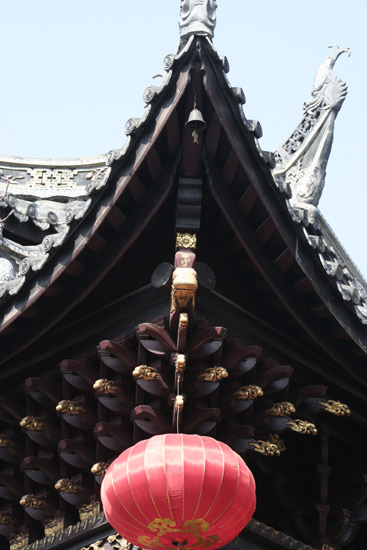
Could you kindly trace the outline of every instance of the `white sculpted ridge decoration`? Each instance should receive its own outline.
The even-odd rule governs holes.
[[[199,35],[213,38],[216,21],[216,12],[217,4],[215,0],[181,0],[180,9],[180,18],[179,25],[181,46],[183,46],[192,35]]]

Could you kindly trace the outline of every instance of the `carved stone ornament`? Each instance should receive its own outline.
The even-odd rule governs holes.
[[[274,404],[272,408],[266,411],[266,412],[272,416],[282,417],[286,417],[296,412],[295,406],[292,403],[288,402],[280,402],[282,403],[278,403]]]
[[[26,430],[36,432],[40,432],[46,429],[47,425],[39,419],[35,417],[29,416],[25,416],[20,422],[20,426]]]
[[[44,532],[46,537],[52,536],[57,534],[63,531],[64,529],[64,518],[62,517],[57,517],[59,518],[54,518],[49,520],[44,523]]]
[[[298,419],[297,419],[286,422],[286,425],[290,426],[290,429],[295,432],[305,435],[317,435],[317,430],[316,426],[312,423]]]
[[[226,369],[222,367],[214,367],[206,369],[205,373],[201,374],[199,378],[204,381],[207,382],[217,382],[223,379],[228,377],[228,373]]]
[[[74,166],[67,165],[62,161],[55,161],[55,166],[39,166],[39,161],[31,161],[27,163],[22,159],[10,157],[0,157],[0,298],[16,294],[24,284],[30,272],[42,269],[49,257],[52,249],[58,247],[65,241],[73,221],[84,217],[91,204],[90,194],[106,185],[111,169],[103,165],[95,166],[85,165],[81,162]],[[28,246],[4,236],[3,231],[7,221],[11,217],[20,223],[33,224],[46,234],[38,244]]]
[[[254,385],[251,385],[247,386],[243,386],[241,389],[234,393],[234,398],[238,400],[253,400],[259,397],[263,397],[263,391],[261,387]]]
[[[98,379],[93,385],[93,389],[98,391],[107,395],[115,395],[119,393],[119,386],[117,385],[112,381],[110,381],[106,379]]]
[[[61,400],[56,407],[56,411],[63,414],[72,415],[76,416],[81,414],[87,410],[73,401],[67,400]]]
[[[180,18],[179,25],[181,46],[182,44],[183,46],[191,35],[197,35],[206,36],[212,39],[214,35],[214,31],[216,24],[216,14],[217,2],[214,0],[181,0],[180,7]]]
[[[283,145],[275,151],[276,165],[274,172],[275,179],[279,186],[289,185],[293,194],[289,202],[291,208],[307,212],[308,221],[314,224],[318,214],[317,206],[319,202],[325,182],[326,168],[332,145],[335,119],[347,95],[347,85],[333,74],[333,68],[339,56],[344,52],[350,53],[350,49],[333,46],[333,53],[320,66],[316,75],[311,99],[305,102],[303,117],[297,128]],[[296,213],[296,218],[301,217]]]
[[[286,450],[283,440],[276,434],[270,436],[268,441],[260,440],[256,442],[250,442],[250,446],[252,447],[254,451],[264,455],[264,456],[279,457],[281,453]]]
[[[10,544],[10,550],[22,550],[22,549],[27,547],[28,545],[29,536],[28,533],[20,533],[15,536],[15,537],[11,538],[9,542]]]
[[[177,233],[176,242],[176,249],[182,248],[186,248],[195,249],[196,247],[197,242],[197,238],[196,234],[186,233]]]
[[[133,376],[136,378],[142,379],[146,381],[151,381],[155,379],[159,376],[159,373],[153,368],[146,365],[140,365],[135,368],[133,372]]]
[[[46,502],[35,495],[29,494],[25,494],[27,495],[22,496],[19,502],[21,506],[26,508],[30,508],[34,510],[41,510],[46,508]]]
[[[350,416],[351,411],[347,405],[342,403],[339,401],[328,400],[330,401],[324,402],[326,401],[322,401],[318,402],[324,407],[326,412],[328,412],[337,416]]]
[[[98,501],[92,501],[91,503],[83,505],[80,509],[79,507],[79,513],[80,521],[83,521],[88,519],[99,515],[100,511],[100,502]]]
[[[76,483],[69,479],[64,478],[57,481],[54,487],[57,491],[64,492],[68,494],[77,494],[83,490],[82,486]]]

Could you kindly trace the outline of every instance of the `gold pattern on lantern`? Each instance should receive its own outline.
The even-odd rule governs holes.
[[[345,404],[339,401],[328,400],[327,402],[323,401],[320,401],[319,404],[325,407],[325,411],[338,416],[350,416],[351,412],[348,406]]]
[[[275,404],[269,409],[266,412],[272,416],[283,417],[290,416],[290,414],[292,414],[296,412],[296,408],[295,407],[292,403],[288,402],[281,402]]]
[[[190,248],[195,249],[196,247],[197,242],[197,238],[196,234],[184,233],[177,233],[176,242],[176,249],[181,248]]]
[[[160,547],[172,549],[172,545],[167,545],[160,542],[160,538],[168,533],[178,533],[180,538],[184,536],[185,533],[193,535],[196,539],[196,542],[192,545],[185,548],[200,547],[210,547],[220,539],[217,535],[212,535],[205,537],[202,535],[210,528],[210,524],[203,519],[191,520],[184,522],[182,528],[177,528],[176,522],[171,519],[165,518],[157,518],[148,525],[149,530],[157,534],[152,538],[145,536],[139,536],[138,541],[141,547],[148,547],[153,548]]]

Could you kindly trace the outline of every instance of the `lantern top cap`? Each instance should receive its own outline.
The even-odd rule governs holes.
[[[211,39],[214,37],[214,31],[216,24],[216,12],[217,4],[216,0],[180,0],[180,18],[179,22],[180,38],[180,43],[179,50],[183,47],[191,36],[195,35],[200,36],[205,36]]]

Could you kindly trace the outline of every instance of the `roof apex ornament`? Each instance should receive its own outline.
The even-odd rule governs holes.
[[[180,35],[180,42],[179,49],[182,49],[191,35],[208,36],[211,40],[214,36],[214,29],[216,25],[216,12],[217,4],[216,0],[180,0],[180,19],[179,23]]]

